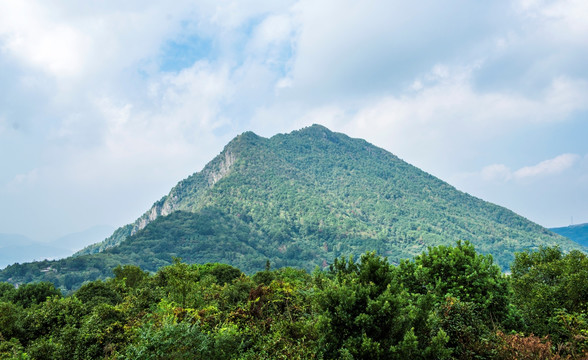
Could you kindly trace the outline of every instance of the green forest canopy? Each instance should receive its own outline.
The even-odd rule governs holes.
[[[270,265],[249,277],[233,266],[217,263],[187,265],[178,259],[151,275],[134,265],[118,266],[110,279],[87,282],[80,288],[65,297],[51,283],[41,282],[16,287],[0,282],[0,359],[359,359],[582,359],[588,356],[588,324],[586,316],[588,301],[588,257],[579,251],[564,253],[558,248],[543,248],[516,254],[511,275],[504,275],[490,256],[477,253],[470,242],[458,242],[453,246],[432,247],[414,258],[393,265],[373,252],[364,253],[360,258],[337,258],[326,271],[316,270],[312,273],[288,267],[272,270]]]

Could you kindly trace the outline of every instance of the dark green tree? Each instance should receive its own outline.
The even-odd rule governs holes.
[[[143,283],[148,277],[148,273],[142,270],[139,266],[131,265],[125,265],[123,266],[119,265],[112,270],[115,276],[115,280],[124,283],[125,287],[130,288],[136,288],[143,284]]]
[[[428,295],[413,297],[394,279],[394,269],[388,263],[387,259],[378,256],[373,253],[365,253],[357,264],[351,260],[339,259],[331,269],[332,280],[322,283],[322,291],[317,294],[316,300],[321,314],[319,320],[320,345],[326,359],[344,358],[363,359],[445,358],[450,355],[444,345],[448,340],[444,332],[429,328],[427,319],[432,310],[432,303]]]
[[[47,282],[40,282],[34,283],[26,284],[19,286],[13,294],[11,301],[24,307],[28,307],[32,305],[39,304],[43,302],[49,298],[54,296],[61,297],[62,295],[60,290],[55,288],[54,284]]]
[[[559,247],[542,247],[538,251],[518,253],[512,266],[511,282],[514,291],[513,302],[521,311],[528,332],[541,336],[550,335],[555,343],[559,343],[569,349],[572,354],[588,354],[588,258],[585,254],[578,251],[572,251],[565,255]]]
[[[79,290],[75,292],[75,296],[88,306],[93,307],[99,304],[104,304],[115,305],[122,302],[122,296],[115,290],[113,282],[103,282],[102,280],[98,280],[83,285]]]
[[[458,241],[455,246],[442,246],[432,247],[412,260],[405,260],[400,263],[397,274],[399,280],[411,293],[434,294],[437,304],[443,304],[448,296],[457,298],[462,302],[469,302],[474,304],[483,315],[495,321],[500,321],[506,316],[508,304],[508,280],[501,272],[500,268],[493,263],[492,256],[477,254],[472,243]]]

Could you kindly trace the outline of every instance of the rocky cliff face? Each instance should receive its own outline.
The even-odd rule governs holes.
[[[230,149],[224,152],[224,156],[217,169],[211,169],[207,174],[209,186],[212,186],[227,175],[231,169],[232,165],[235,163],[236,157]]]
[[[152,206],[148,211],[135,221],[131,234],[132,235],[146,227],[149,223],[161,216],[166,216],[174,211],[187,206],[180,206],[187,204],[182,204],[181,193],[181,188],[186,186],[185,182],[181,182],[178,186],[174,187],[170,193]],[[203,169],[202,174],[206,179],[206,183],[208,187],[212,187],[229,173],[236,160],[236,155],[230,148],[226,148],[217,158],[217,162],[212,166]]]
[[[240,135],[228,144],[223,151],[200,172],[194,174],[178,183],[168,194],[158,201],[146,212],[133,223],[120,228],[111,236],[101,243],[91,245],[75,254],[78,255],[96,253],[115,246],[128,237],[133,235],[161,216],[166,216],[177,210],[190,210],[195,206],[193,205],[194,195],[202,192],[212,187],[219,181],[229,174],[238,157],[242,142],[253,139],[255,140],[260,138],[256,135],[249,132]]]
[[[148,211],[138,219],[136,221],[131,232],[131,235],[134,235],[137,231],[141,230],[147,226],[151,222],[155,220],[160,216],[166,216],[173,212],[177,205],[178,197],[171,194],[162,199],[162,200],[154,204],[150,210]]]

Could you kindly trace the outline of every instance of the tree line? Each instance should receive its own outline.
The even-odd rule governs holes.
[[[367,252],[358,259],[339,257],[325,271],[317,270],[313,272],[288,267],[272,270],[269,261],[265,270],[249,276],[232,266],[224,264],[187,264],[178,259],[154,273],[149,273],[134,265],[117,266],[110,279],[92,281],[65,295],[51,283],[41,282],[16,286],[0,282],[0,359],[584,359],[588,357],[588,258],[579,251],[563,252],[555,246],[516,254],[509,275],[503,274],[490,255],[478,254],[470,242],[458,242],[453,246],[434,246],[412,259],[393,265],[374,252]]]

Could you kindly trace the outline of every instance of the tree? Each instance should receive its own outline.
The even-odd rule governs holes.
[[[14,286],[14,285],[11,284],[6,282],[0,282],[0,300],[11,301],[16,290]]]
[[[214,276],[214,277],[219,285],[222,285],[226,283],[229,283],[233,280],[241,276],[242,272],[237,268],[230,265],[217,263],[210,263],[202,265],[192,265],[197,267],[200,272],[201,276],[208,274]]]
[[[432,309],[431,295],[412,296],[395,280],[394,269],[388,263],[387,259],[378,256],[371,252],[363,255],[357,265],[351,258],[348,262],[343,258],[337,260],[331,270],[331,280],[322,283],[322,290],[317,294],[316,299],[320,314],[319,323],[319,331],[322,335],[320,343],[326,359],[341,358],[368,359],[445,358],[450,354],[445,347],[447,336],[441,331],[431,328],[428,322]]]
[[[174,258],[173,264],[162,268],[159,270],[154,280],[156,284],[164,289],[170,299],[183,307],[190,305],[194,305],[194,297],[198,295],[193,293],[193,291],[200,276],[198,271],[193,269],[188,265],[184,263],[183,264],[179,258]]]
[[[118,265],[113,271],[116,280],[123,283],[128,288],[135,288],[142,284],[148,277],[148,273],[142,270],[139,266],[131,265],[123,265],[125,266]]]
[[[512,273],[511,280],[514,293],[513,302],[521,310],[523,318],[528,326],[528,331],[540,336],[550,335],[555,343],[565,343],[565,347],[586,355],[588,350],[588,318],[586,314],[588,310],[588,256],[576,250],[564,255],[559,247],[543,247],[536,251],[528,251],[516,254],[512,267]]]
[[[5,340],[9,340],[12,338],[17,338],[22,339],[23,332],[22,325],[22,318],[24,317],[24,313],[23,309],[19,306],[9,302],[0,302],[0,341]]]
[[[98,280],[83,285],[74,295],[85,304],[93,307],[99,304],[103,304],[115,305],[122,302],[122,298],[115,290],[111,283],[108,283]]]
[[[60,290],[55,288],[54,284],[47,282],[40,282],[36,283],[26,284],[19,286],[13,294],[11,300],[15,303],[20,305],[26,308],[32,305],[39,304],[45,301],[49,298],[54,296],[61,297],[62,295]]]
[[[434,295],[438,304],[442,304],[448,296],[457,298],[462,302],[470,302],[474,304],[488,317],[495,320],[502,320],[507,313],[508,301],[508,280],[501,272],[499,267],[493,263],[492,256],[477,254],[472,243],[458,241],[454,247],[444,246],[431,247],[412,261],[405,260],[400,263],[398,271],[399,282],[403,284],[410,292],[424,294],[430,293]]]

